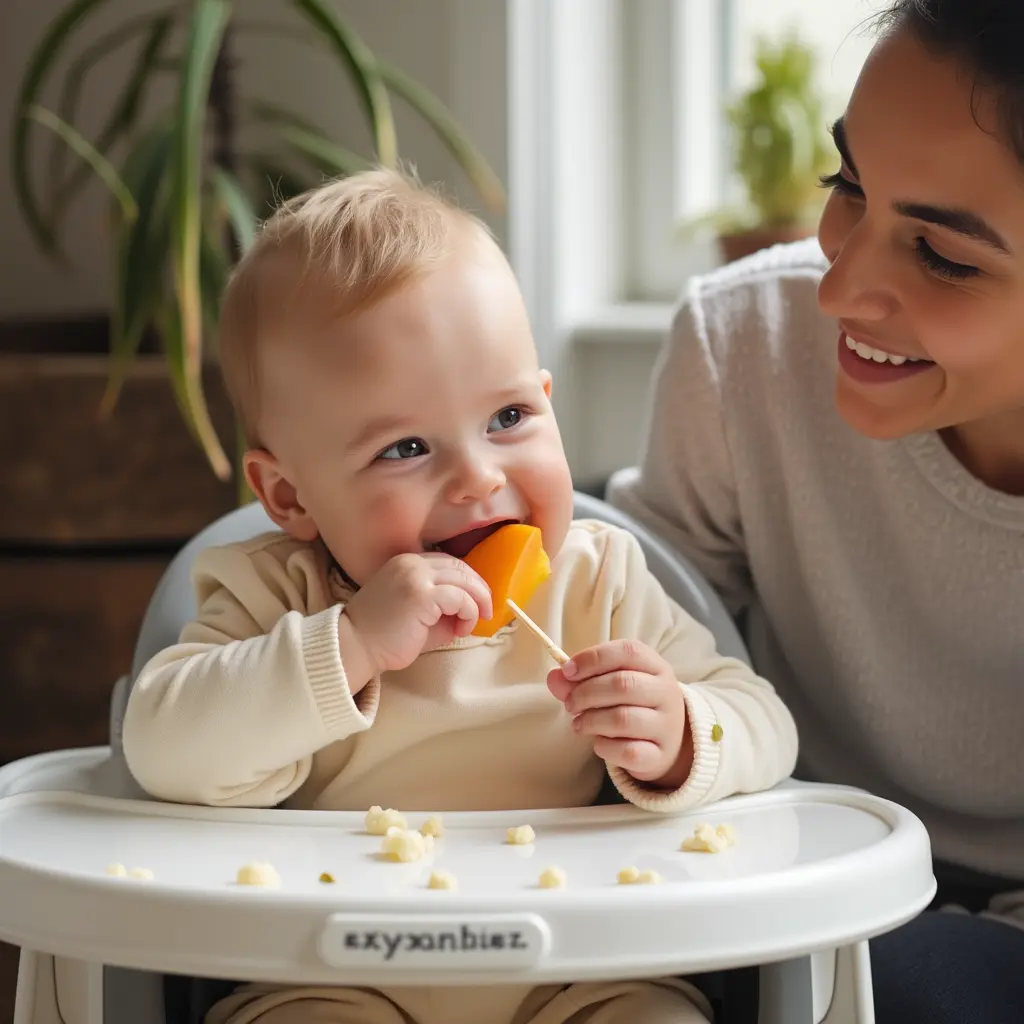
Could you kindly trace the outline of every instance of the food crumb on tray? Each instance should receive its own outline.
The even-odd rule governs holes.
[[[719,853],[736,843],[735,832],[731,825],[724,824],[716,827],[706,823],[696,826],[693,836],[683,839],[680,849],[686,852]]]
[[[144,867],[133,867],[129,870],[122,863],[112,863],[106,867],[106,874],[112,877],[131,878],[138,880],[154,880],[154,874],[152,870]]]
[[[567,880],[566,872],[558,866],[553,866],[544,870],[539,877],[538,884],[540,888],[550,889],[565,887]]]
[[[522,825],[508,828],[506,842],[511,845],[528,845],[533,843],[536,837],[534,829],[529,825]]]
[[[368,834],[385,836],[389,829],[395,827],[404,830],[408,827],[406,817],[398,811],[392,808],[384,809],[377,805],[370,807],[365,817],[365,827]]]
[[[258,887],[275,888],[281,885],[281,877],[270,862],[254,861],[240,867],[237,872],[236,881],[238,885]]]
[[[424,823],[420,829],[421,834],[435,838],[441,838],[444,833],[444,827],[442,818],[438,816],[430,816]]]
[[[634,866],[630,866],[619,870],[617,877],[617,882],[621,885],[654,884],[660,883],[662,879],[659,873],[651,869],[647,869],[641,870]]]
[[[393,860],[405,863],[418,860],[433,850],[434,840],[432,836],[423,834],[415,830],[405,829],[393,826],[389,828],[383,840],[381,850],[383,855]]]

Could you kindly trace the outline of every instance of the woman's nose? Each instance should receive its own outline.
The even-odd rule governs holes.
[[[896,312],[899,306],[887,253],[870,236],[862,222],[852,229],[834,250],[825,252],[831,262],[818,287],[818,303],[824,314],[837,319],[882,320]]]

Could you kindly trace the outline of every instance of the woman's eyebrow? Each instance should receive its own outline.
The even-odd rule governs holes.
[[[981,217],[969,211],[958,208],[950,208],[910,201],[894,201],[893,208],[899,215],[937,225],[975,241],[979,241],[1006,255],[1012,255],[1011,248],[999,233]],[[844,117],[839,117],[829,129],[838,152],[849,171],[856,177],[857,172],[855,163],[851,155],[845,129]]]
[[[900,215],[937,225],[976,241],[980,241],[1005,255],[1011,255],[1012,251],[1000,234],[979,216],[969,211],[955,208],[938,207],[928,204],[900,201],[895,201],[892,208]]]

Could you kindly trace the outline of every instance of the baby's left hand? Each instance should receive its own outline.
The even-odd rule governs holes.
[[[622,768],[638,780],[671,789],[679,788],[689,776],[693,758],[683,693],[671,666],[659,653],[641,642],[617,639],[588,648],[574,655],[569,663],[549,673],[547,686],[573,716],[573,728],[580,734],[594,736],[594,752],[609,764]]]

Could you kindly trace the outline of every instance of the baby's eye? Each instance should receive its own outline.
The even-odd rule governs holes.
[[[487,428],[489,433],[504,431],[508,430],[518,425],[526,419],[527,411],[521,406],[510,406],[499,411],[490,421]]]
[[[417,438],[405,438],[382,451],[377,457],[378,460],[395,460],[415,458],[427,454],[429,450],[424,442]]]

